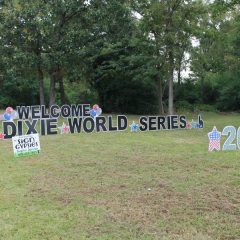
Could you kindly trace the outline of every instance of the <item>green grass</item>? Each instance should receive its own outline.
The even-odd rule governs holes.
[[[208,133],[215,124],[221,132],[225,125],[240,126],[240,114],[220,115],[208,113],[202,115],[205,122],[205,130],[184,130],[137,133],[124,132],[114,133],[102,133],[47,136],[41,137],[41,155],[31,157],[14,159],[11,140],[0,141],[0,239],[9,240],[26,240],[33,239],[66,240],[97,239],[101,240],[114,239],[143,239],[147,240],[154,239],[214,240],[218,239],[227,240],[240,239],[240,151],[216,152],[208,153]],[[137,116],[131,116],[129,120],[137,120]],[[195,113],[194,119],[198,118]]]

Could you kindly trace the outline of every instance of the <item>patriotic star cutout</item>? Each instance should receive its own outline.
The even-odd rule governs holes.
[[[131,132],[137,132],[139,128],[139,125],[137,124],[133,121],[131,125],[130,124]]]
[[[196,122],[194,122],[193,118],[190,124],[190,128],[192,129],[196,128]]]
[[[68,134],[70,131],[70,127],[68,126],[63,122],[62,126],[57,128],[61,129],[60,130],[62,135],[63,134]]]
[[[211,130],[213,131],[208,133],[209,143],[209,151],[213,151],[215,149],[218,151],[220,151],[221,145],[220,147],[221,132],[217,131],[217,128],[214,126],[213,130]]]
[[[186,128],[189,129],[191,128],[190,122],[188,121],[187,120]]]
[[[0,134],[0,140],[3,140],[5,138],[5,134],[1,133]]]

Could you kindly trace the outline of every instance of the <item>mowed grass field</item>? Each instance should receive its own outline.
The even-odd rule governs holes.
[[[223,115],[212,113],[203,113],[205,129],[130,133],[131,131],[111,133],[102,133],[44,136],[40,138],[42,151],[39,156],[14,159],[11,140],[0,141],[0,239],[7,240],[68,240],[97,239],[101,240],[128,239],[148,240],[152,239],[203,240],[240,240],[240,150],[208,153],[208,134],[215,124],[220,132],[224,126],[231,125],[240,128],[240,114],[234,114]],[[138,121],[138,116],[129,116],[129,125],[132,120]],[[197,114],[189,114],[188,119],[197,119]],[[222,138],[221,144],[226,138]]]

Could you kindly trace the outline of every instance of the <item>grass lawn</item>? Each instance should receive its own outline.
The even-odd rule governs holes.
[[[205,122],[205,129],[129,133],[131,132],[82,134],[47,136],[41,137],[41,155],[33,157],[14,159],[11,140],[0,141],[0,239],[7,240],[66,240],[97,239],[101,240],[126,239],[146,240],[155,239],[199,240],[218,239],[227,240],[240,239],[240,150],[208,153],[208,133],[215,124],[220,132],[226,125],[240,126],[240,114],[219,115],[212,113],[206,113],[202,115]],[[131,116],[129,120],[137,120],[137,116]],[[191,114],[191,118],[197,119],[197,114]]]

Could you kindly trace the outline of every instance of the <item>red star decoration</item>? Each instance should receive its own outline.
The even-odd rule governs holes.
[[[0,134],[0,139],[4,139],[5,138],[5,134],[1,133]]]
[[[63,133],[69,133],[70,129],[70,127],[68,126],[64,126],[63,131]]]

